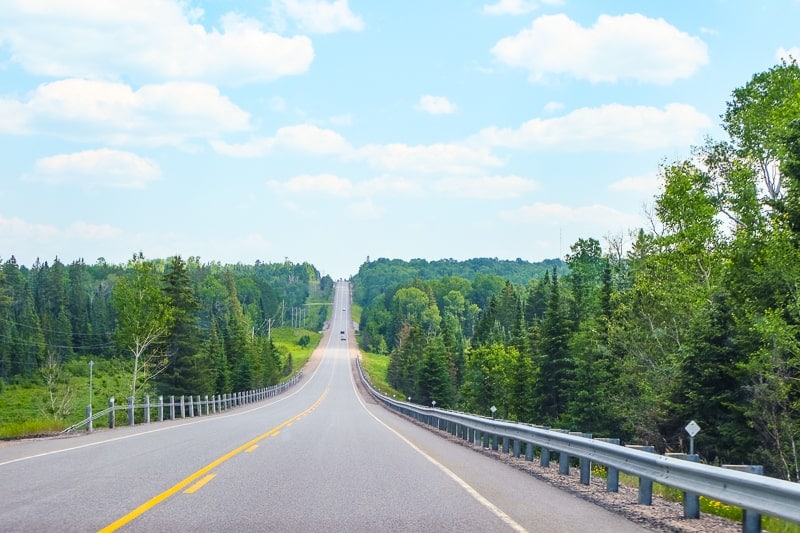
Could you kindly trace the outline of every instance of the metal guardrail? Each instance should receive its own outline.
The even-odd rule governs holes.
[[[177,400],[175,396],[170,396],[166,403],[163,396],[159,396],[157,402],[150,402],[150,397],[146,395],[144,403],[135,403],[131,397],[126,404],[116,404],[113,397],[109,399],[109,407],[94,413],[87,406],[87,417],[63,430],[62,434],[70,433],[85,426],[89,432],[93,429],[92,422],[104,416],[109,416],[109,429],[116,427],[116,411],[123,411],[127,412],[127,425],[131,426],[135,424],[137,410],[143,413],[143,423],[151,423],[151,411],[155,410],[157,414],[156,421],[160,421],[214,414],[243,405],[263,400],[280,394],[295,385],[304,376],[302,371],[290,379],[276,385],[260,389],[228,394],[222,394],[202,397],[199,395],[179,396]]]
[[[800,524],[800,484],[792,482],[654,454],[590,438],[528,425],[422,406],[396,400],[380,393],[368,382],[358,360],[358,368],[362,381],[374,397],[390,408],[474,442],[503,439],[505,450],[508,440],[514,441],[516,451],[521,443],[602,465],[690,493],[699,495],[753,512],[777,517]]]

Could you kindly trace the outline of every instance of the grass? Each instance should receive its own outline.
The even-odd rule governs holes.
[[[58,402],[64,404],[63,414],[59,415],[49,414],[47,407],[49,395],[47,389],[41,380],[4,384],[0,396],[0,438],[4,439],[56,433],[84,418],[89,400],[89,356],[74,359],[63,366],[62,371],[63,379],[55,393]],[[92,405],[95,412],[107,408],[109,397],[124,398],[129,394],[130,375],[121,360],[99,360],[94,362],[92,377]],[[101,419],[94,424],[99,427],[105,425],[106,421]]]
[[[701,513],[727,518],[738,522],[742,522],[742,508],[733,506],[701,496],[699,500]],[[770,516],[762,516],[762,530],[774,533],[800,533],[800,524],[789,522],[782,519]],[[681,490],[658,483],[653,483],[653,494],[674,502],[682,502],[683,494]],[[619,476],[619,483],[633,487],[638,487],[639,478],[620,471]],[[592,476],[606,477],[605,468],[599,465],[592,465]]]
[[[66,398],[63,416],[49,414],[47,408],[48,392],[40,377],[14,383],[3,383],[0,389],[0,439],[10,439],[58,433],[67,427],[84,419],[89,401],[89,356],[80,356],[63,365],[62,372],[64,379],[57,392],[58,400]],[[92,410],[96,413],[108,407],[109,398],[114,397],[117,405],[121,405],[129,395],[131,375],[128,361],[120,359],[99,359],[94,361],[92,372]],[[322,338],[321,333],[308,330],[280,327],[271,329],[272,339],[282,356],[292,355],[293,375],[297,374],[310,357]],[[101,417],[93,422],[94,427],[107,427],[108,417]],[[304,337],[308,335],[308,342],[304,347],[297,343]],[[151,393],[151,402],[156,403],[156,395]]]
[[[310,358],[313,352],[319,344],[322,337],[321,333],[309,330],[301,329],[295,329],[288,327],[277,327],[271,329],[271,336],[273,342],[283,354],[291,354],[292,357],[293,369],[292,375],[297,374],[302,367]],[[298,343],[303,336],[308,336],[309,340],[308,344],[303,346]]]
[[[381,393],[391,397],[404,397],[401,393],[391,387],[386,380],[389,358],[389,356],[371,353],[362,352],[362,366],[371,384]]]

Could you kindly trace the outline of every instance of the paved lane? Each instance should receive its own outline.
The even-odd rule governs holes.
[[[270,401],[212,417],[108,431],[80,437],[14,444],[0,448],[0,497],[5,504],[0,509],[0,531],[96,531],[104,528],[108,531],[414,531],[641,531],[636,525],[551,487],[514,469],[442,438],[360,397],[351,373],[351,359],[356,353],[349,322],[349,296],[347,284],[339,283],[336,288],[334,318],[321,346],[323,352],[317,368],[292,391]]]

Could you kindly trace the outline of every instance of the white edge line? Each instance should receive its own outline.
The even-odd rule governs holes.
[[[528,531],[507,514],[482,495],[473,487],[448,468],[429,455],[404,436],[381,420],[368,409],[356,387],[355,383],[355,379],[350,371],[352,385],[357,399],[363,409],[375,420],[403,441],[414,450],[433,464],[446,475],[454,481],[471,496],[495,515],[502,521],[514,530],[521,533]]]

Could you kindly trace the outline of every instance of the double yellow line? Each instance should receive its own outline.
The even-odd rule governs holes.
[[[250,450],[263,440],[271,436],[277,435],[281,429],[290,425],[318,407],[327,395],[329,389],[326,388],[318,400],[306,410],[276,426],[264,433],[222,456],[187,477],[172,487],[144,503],[129,513],[101,529],[97,533],[109,533],[115,531],[143,514],[165,500],[199,479],[204,478],[191,488],[192,493],[213,478],[215,474],[209,474],[213,469],[242,452]]]

